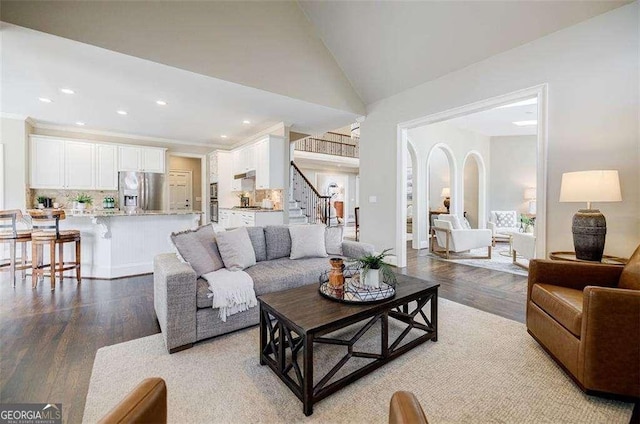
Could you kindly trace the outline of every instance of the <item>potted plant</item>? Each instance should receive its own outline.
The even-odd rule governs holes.
[[[37,205],[38,209],[44,209],[44,204],[46,200],[46,197],[44,196],[37,196],[36,201],[37,201]]]
[[[520,220],[522,224],[523,230],[525,233],[529,233],[535,223],[535,218],[528,217],[524,215],[520,215]]]
[[[75,201],[77,204],[77,209],[80,210],[84,210],[86,207],[86,205],[91,205],[93,200],[92,197],[84,193],[81,193],[76,196]]]
[[[361,267],[360,274],[364,285],[376,289],[380,288],[380,283],[386,281],[391,282],[395,282],[396,278],[390,265],[383,261],[385,257],[389,256],[389,252],[393,249],[387,249],[376,255],[367,255],[355,260],[354,262]]]

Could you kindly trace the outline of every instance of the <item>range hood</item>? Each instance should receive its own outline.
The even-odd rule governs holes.
[[[240,179],[255,178],[256,174],[256,172],[255,170],[251,170],[244,173],[234,175],[234,179]]]

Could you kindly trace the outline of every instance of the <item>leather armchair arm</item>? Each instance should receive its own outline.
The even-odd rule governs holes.
[[[423,410],[417,399],[413,393],[404,391],[398,391],[393,394],[390,402],[389,419],[389,424],[429,424]]]
[[[145,379],[117,405],[106,415],[98,422],[101,424],[132,423],[167,423],[167,388],[164,380],[158,377]]]
[[[559,286],[581,290],[588,286],[616,287],[623,269],[623,267],[615,265],[596,264],[577,262],[542,260],[531,260],[529,265],[528,292],[527,298],[529,299],[533,285],[537,283],[551,284]]]
[[[583,373],[580,378],[586,386],[597,390],[636,395],[640,392],[640,290],[588,286],[584,289],[583,312],[579,358],[579,373]]]

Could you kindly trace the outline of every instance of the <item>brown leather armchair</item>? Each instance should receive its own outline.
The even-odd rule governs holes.
[[[113,409],[98,422],[101,424],[139,424],[146,423],[163,424],[167,422],[167,391],[165,381],[161,378],[149,378],[144,380],[132,391]]]
[[[419,402],[413,393],[404,391],[398,391],[393,394],[390,402],[389,419],[389,424],[429,424]]]
[[[590,393],[607,393],[640,399],[640,246],[638,246],[627,265],[623,267],[612,265],[541,260],[531,260],[528,283],[526,324],[528,331],[542,346],[570,375],[583,391]]]

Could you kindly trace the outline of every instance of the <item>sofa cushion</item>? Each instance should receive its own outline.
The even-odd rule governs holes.
[[[328,270],[330,266],[327,258],[315,258],[292,260],[288,258],[282,258],[277,260],[260,262],[255,265],[244,270],[251,276],[254,282],[254,289],[257,296],[269,293],[310,284],[318,284],[320,274]],[[206,280],[200,277],[197,281],[197,308],[212,308],[212,298],[207,297],[211,292]]]
[[[290,259],[328,257],[325,245],[325,232],[326,226],[322,224],[313,224],[311,225],[296,225],[289,227],[291,242],[291,248]]]
[[[267,260],[277,259],[290,256],[291,252],[291,239],[288,226],[282,225],[276,226],[266,226],[264,230],[266,245]]]
[[[326,227],[325,232],[325,245],[326,251],[328,255],[343,255],[342,245],[343,239],[343,231],[344,227],[341,225]]]
[[[327,258],[312,258],[292,260],[288,258],[282,258],[276,260],[257,263],[256,265],[244,270],[253,278],[256,295],[260,295],[284,290],[310,284],[319,284],[319,275],[330,268],[329,262]]]
[[[256,257],[246,226],[233,230],[222,232],[217,234],[217,241],[219,250],[225,266],[230,271],[239,271],[256,264]]]
[[[535,284],[532,289],[531,296],[531,300],[560,324],[574,335],[579,338],[581,331],[583,299],[583,292],[580,290],[547,284]]]
[[[265,261],[267,257],[266,248],[266,243],[264,231],[264,227],[246,227],[252,245],[255,253],[256,261],[257,262]]]
[[[626,265],[625,266],[621,274],[619,281],[618,288],[637,290],[640,290],[640,246],[638,246]]]
[[[214,231],[212,225],[205,225],[193,230],[189,230],[177,233],[171,233],[170,239],[184,260],[189,263],[196,273],[197,278],[203,274],[223,268],[224,264],[217,245]]]

